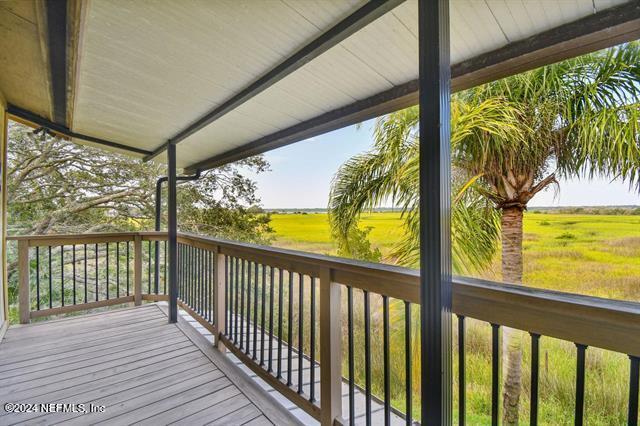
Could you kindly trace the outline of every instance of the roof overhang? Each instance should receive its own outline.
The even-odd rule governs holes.
[[[416,104],[418,98],[417,1],[394,0],[365,2],[361,0],[245,2],[92,0],[12,1],[0,2],[0,89],[9,104],[8,112],[19,121],[47,128],[70,139],[143,158],[164,161],[164,149],[170,144],[177,145],[178,165],[188,172],[219,166]],[[578,0],[574,2],[551,2],[542,0],[473,2],[451,0],[452,91],[456,91],[589,52],[640,38],[640,4],[634,0]]]

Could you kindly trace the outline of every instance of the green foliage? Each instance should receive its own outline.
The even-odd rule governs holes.
[[[12,235],[147,230],[153,229],[154,223],[156,180],[166,172],[165,166],[152,162],[147,162],[62,140],[15,123],[9,123],[7,172],[8,206],[8,233]],[[180,230],[231,239],[255,242],[268,242],[271,230],[269,226],[270,216],[260,210],[254,182],[243,174],[246,170],[259,173],[269,169],[263,157],[258,156],[206,172],[199,181],[180,185],[178,191],[178,214]],[[16,244],[8,244],[7,252],[10,303],[15,302],[17,280],[16,273],[17,261]],[[165,184],[164,203],[167,200]]]
[[[204,172],[199,180],[181,185],[178,194],[178,207],[179,227],[181,231],[213,236],[233,240],[266,244],[270,241],[271,228],[269,226],[270,214],[264,212],[259,206],[260,201],[256,194],[256,183],[244,175],[242,171],[252,171],[256,173],[261,173],[269,170],[269,165],[260,155],[226,165]]]
[[[378,248],[372,248],[371,243],[368,238],[373,228],[371,227],[367,227],[363,229],[353,226],[347,233],[346,239],[341,238],[337,239],[338,243],[337,254],[338,256],[373,262],[380,262],[382,258],[382,254]]]
[[[405,219],[405,237],[397,246],[392,256],[401,264],[414,266],[419,258],[419,173],[418,154],[419,143],[416,132],[418,108],[410,108],[392,114],[379,120],[374,133],[374,148],[369,152],[354,156],[343,165],[335,176],[332,185],[329,204],[329,215],[334,233],[338,239],[345,239],[349,230],[357,223],[362,213],[372,210],[388,200],[399,206]],[[452,204],[453,213],[451,219],[454,269],[459,272],[470,272],[487,264],[493,256],[498,235],[498,216],[473,185],[467,185],[468,180],[457,177],[454,181],[454,191],[457,195]],[[510,117],[510,109],[500,102],[482,103],[479,108],[504,118],[493,126],[489,123],[481,124],[487,131],[500,133],[509,132],[512,126],[503,124],[516,118]],[[477,112],[466,110],[455,114],[452,121],[453,135],[472,134],[479,125]]]
[[[121,155],[109,153],[95,148],[77,145],[40,132],[36,135],[30,128],[11,122],[8,132],[8,154],[7,183],[9,199],[8,208],[8,234],[35,234],[112,231],[148,228],[153,214],[153,201],[155,181],[164,168],[154,162],[145,163]]]
[[[567,232],[565,232],[560,235],[554,238],[561,240],[575,240],[576,238],[576,237],[573,233]]]
[[[499,209],[516,206],[523,209],[536,194],[556,183],[556,175],[567,177],[600,175],[624,180],[640,189],[640,145],[638,141],[640,125],[640,42],[634,42],[516,75],[455,94],[451,103],[451,156],[453,176],[452,225],[452,245],[454,270],[466,273],[485,267],[493,258],[498,235],[498,217],[492,207]],[[371,151],[354,156],[341,167],[333,180],[329,204],[330,218],[336,237],[345,239],[349,229],[358,222],[360,215],[390,201],[402,208],[407,230],[404,240],[398,244],[394,259],[405,265],[415,265],[419,255],[419,212],[418,205],[419,173],[418,108],[414,107],[390,114],[378,120],[374,132],[374,146]]]

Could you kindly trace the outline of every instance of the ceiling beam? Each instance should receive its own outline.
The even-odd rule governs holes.
[[[452,84],[452,93],[522,72],[640,38],[640,2],[634,1],[614,7],[513,43],[457,64],[451,66]],[[205,170],[261,153],[334,130],[418,104],[419,83],[417,79],[397,86],[367,98],[328,112],[308,120],[258,139],[239,147],[188,166],[184,172],[190,173],[196,170]]]
[[[65,127],[68,125],[67,121],[67,0],[51,0],[44,3],[46,18],[46,32],[50,80],[50,84],[52,108],[52,120],[57,123]]]
[[[371,0],[363,6],[312,41],[236,94],[189,125],[153,151],[149,156],[145,157],[146,162],[162,152],[171,144],[176,144],[195,133],[262,92],[331,48],[337,45],[356,32],[405,1],[406,0]]]
[[[16,121],[32,127],[43,127],[51,131],[58,136],[65,138],[78,139],[97,144],[141,155],[149,155],[150,151],[129,146],[99,138],[74,132],[65,126],[53,122],[24,109],[8,104],[6,112]]]

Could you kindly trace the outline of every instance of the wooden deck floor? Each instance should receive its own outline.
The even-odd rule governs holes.
[[[304,424],[311,425],[319,424],[316,420],[294,404],[263,380],[250,368],[231,352],[228,352],[228,359],[232,360],[236,365],[276,399]],[[298,353],[297,348],[292,348],[292,361],[290,367],[288,361],[288,345],[282,342],[281,367],[282,377],[286,377],[290,369],[292,373],[292,379],[294,389],[298,381]],[[354,422],[356,426],[366,425],[366,409],[365,394],[363,390],[356,387],[354,394]],[[261,329],[256,323],[256,359],[261,360],[260,351],[264,348],[263,358],[266,366],[269,366],[269,336],[267,331],[263,334]],[[385,424],[384,413],[384,403],[376,397],[372,397],[371,406],[372,419],[371,426],[381,426]],[[303,375],[303,389],[306,395],[310,395],[311,379],[311,360],[305,356],[302,363]],[[342,389],[342,418],[345,424],[349,424],[349,389],[347,380],[343,380]],[[188,313],[181,311],[183,318],[191,324],[194,328],[211,342],[214,338],[210,332],[202,326],[192,317]],[[313,385],[315,389],[316,405],[320,404],[320,383],[321,365],[316,361],[313,365],[315,370],[315,379]],[[253,350],[253,323],[249,323],[249,334],[245,324],[240,327],[240,333],[245,336],[245,349],[248,341],[249,348]],[[406,424],[405,417],[393,410],[390,415],[390,425],[401,426]],[[276,371],[278,339],[274,338],[271,345],[272,349],[271,353],[272,367]]]
[[[44,413],[40,405],[36,413],[8,413],[0,408],[0,424],[90,424],[105,423],[118,425],[133,424],[223,424],[228,425],[295,424],[299,421],[228,359],[217,352],[206,339],[181,318],[178,324],[167,324],[167,316],[157,304],[140,307],[9,328],[0,346],[0,407],[7,403],[54,404],[85,404],[84,408],[104,406],[104,412],[85,413],[79,412]],[[70,406],[58,406],[68,410]]]

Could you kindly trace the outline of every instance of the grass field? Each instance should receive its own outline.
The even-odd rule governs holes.
[[[533,213],[526,213],[524,224],[524,281],[525,285],[609,298],[640,301],[640,216],[588,215]],[[629,364],[626,355],[589,347],[587,359],[585,417],[587,425],[617,425],[626,424]],[[569,425],[573,423],[575,384],[575,344],[543,336],[541,343],[540,402],[539,423],[547,425]],[[491,376],[491,328],[487,323],[469,320],[466,333],[467,347],[467,424],[476,425],[490,424]],[[332,240],[326,213],[303,214],[273,214],[271,223],[276,233],[274,245],[294,249],[334,255],[336,248]],[[363,216],[360,225],[373,227],[369,236],[372,244],[386,256],[402,236],[402,219],[398,213],[374,213]],[[521,411],[520,423],[527,424],[529,416],[530,364],[529,339],[527,333],[521,333],[523,348]],[[479,276],[500,280],[500,260],[498,255],[490,267]],[[393,360],[403,360],[402,338],[396,342],[394,333],[391,348]],[[404,398],[402,392],[392,390],[393,403],[402,411]],[[381,395],[381,383],[374,378],[374,394]],[[379,315],[373,313],[372,325],[375,329],[380,326]],[[356,369],[358,382],[362,382],[361,369]],[[417,377],[414,381],[414,394],[418,394]],[[458,404],[454,385],[454,408]],[[457,341],[455,319],[453,342]],[[419,407],[420,401],[415,399],[413,407]],[[396,368],[401,378],[401,366]],[[458,364],[454,357],[454,370]]]
[[[528,286],[553,289],[610,298],[640,301],[640,216],[624,215],[589,215],[526,213],[524,223],[524,281]],[[335,254],[336,247],[332,240],[327,215],[323,213],[303,214],[273,214],[271,224],[276,234],[275,246],[326,254]],[[369,238],[373,246],[378,248],[387,256],[403,234],[402,220],[399,213],[386,212],[363,215],[360,223],[361,227],[372,227]],[[494,264],[480,274],[483,278],[500,279],[499,257]]]

